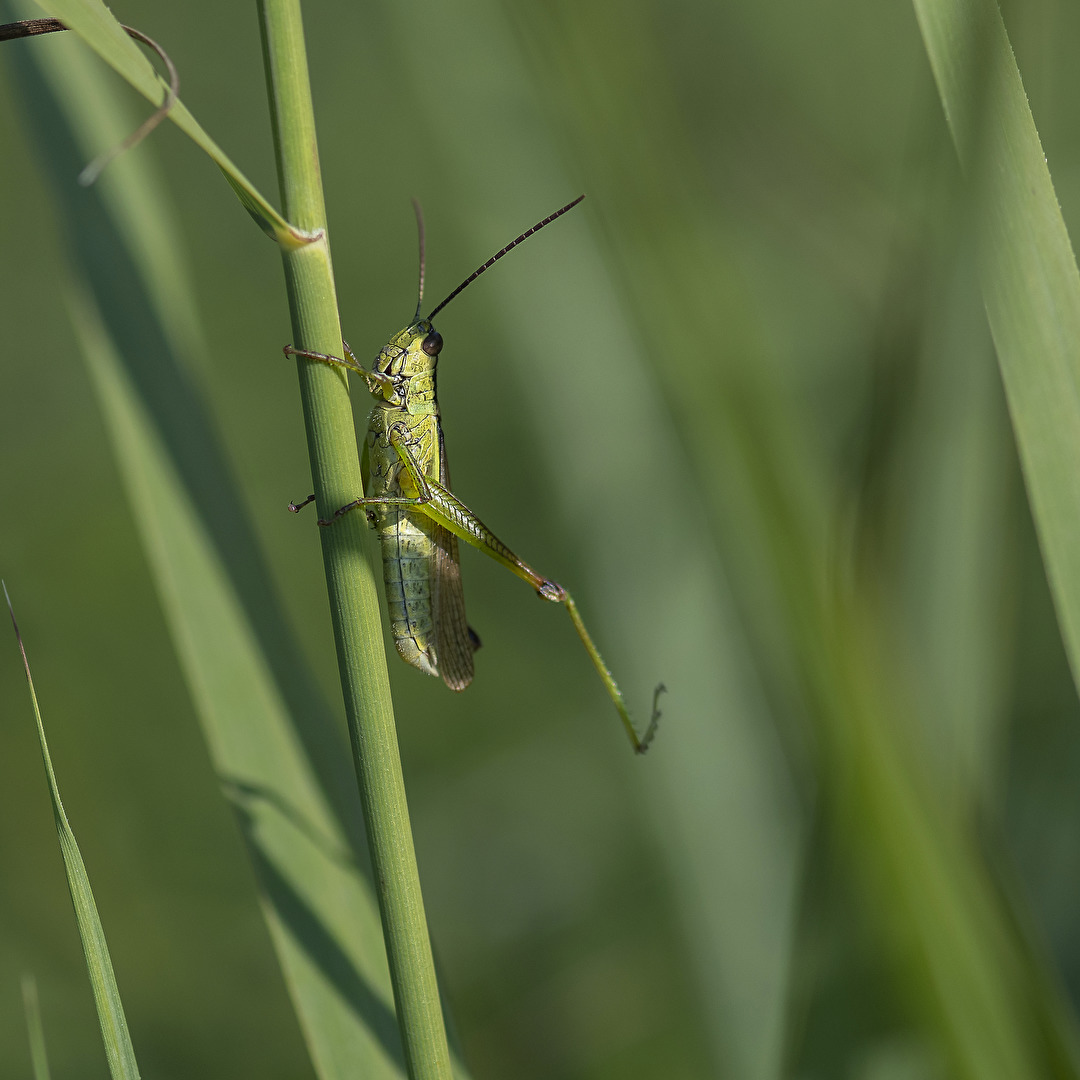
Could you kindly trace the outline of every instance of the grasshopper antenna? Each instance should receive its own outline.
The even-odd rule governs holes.
[[[428,322],[452,300],[477,278],[496,262],[529,237],[557,219],[582,201],[586,195],[582,194],[571,202],[536,224],[524,232],[489,259],[467,278],[440,303],[431,312],[427,317]]]
[[[417,223],[419,246],[419,277],[417,309],[414,318],[414,322],[420,319],[421,308],[424,290],[425,272],[425,226],[422,208],[418,199],[413,196],[412,201]]]

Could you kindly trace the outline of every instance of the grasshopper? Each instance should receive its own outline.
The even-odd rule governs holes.
[[[419,234],[420,266],[417,308],[413,320],[384,346],[370,371],[364,368],[344,341],[345,358],[285,346],[285,354],[341,366],[360,375],[375,400],[360,461],[365,494],[338,509],[332,518],[317,521],[324,528],[351,510],[363,509],[380,538],[390,623],[398,652],[405,661],[427,674],[440,677],[451,690],[464,691],[474,676],[473,654],[481,643],[466,621],[458,549],[459,539],[474,546],[531,585],[542,599],[563,605],[612,700],[636,752],[644,753],[653,739],[660,715],[657,704],[663,685],[654,692],[652,714],[643,737],[638,737],[620,690],[587,631],[570,593],[560,584],[541,575],[509,550],[452,492],[436,389],[436,367],[444,342],[431,320],[471,283],[515,247],[580,203],[584,194],[522,233],[478,268],[422,319],[425,261],[424,225],[419,205],[414,199]],[[297,512],[316,498],[312,495],[288,509]]]

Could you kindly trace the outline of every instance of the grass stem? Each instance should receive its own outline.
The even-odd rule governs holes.
[[[414,852],[392,708],[374,574],[363,552],[363,519],[356,515],[320,532],[339,667],[408,1075],[412,1078],[449,1080],[452,1073]],[[338,353],[341,337],[328,240],[299,0],[260,0],[259,10],[284,214],[294,225],[320,238],[300,248],[282,250],[295,344],[301,349]],[[319,517],[327,517],[361,491],[361,480],[346,376],[327,365],[299,358],[298,371]]]

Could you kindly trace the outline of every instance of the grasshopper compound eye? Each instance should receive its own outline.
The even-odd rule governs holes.
[[[428,355],[433,357],[438,355],[443,346],[443,340],[441,335],[436,331],[432,330],[423,341],[421,345],[422,350]]]

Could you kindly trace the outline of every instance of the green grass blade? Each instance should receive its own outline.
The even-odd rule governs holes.
[[[85,865],[65,812],[50,756],[29,663],[5,583],[3,589],[23,662],[28,685],[68,884],[75,912],[111,1075],[116,1080],[138,1080],[139,1073],[102,925],[97,910]],[[35,1052],[35,1069],[39,1058]]]
[[[99,0],[44,0],[39,5],[42,10],[63,22],[70,32],[77,35],[136,90],[155,106],[162,105],[168,86],[158,74],[143,49],[127,35],[109,9]],[[286,248],[301,246],[314,239],[288,223],[262,195],[193,117],[181,101],[177,100],[167,117],[190,137],[218,166],[245,208],[264,232]],[[37,17],[28,2],[20,5],[22,18]]]
[[[124,130],[98,68],[82,50],[23,50],[12,53],[31,62],[18,69],[37,137],[55,184],[64,227],[83,281],[67,288],[69,305],[174,640],[219,777],[238,817],[256,871],[272,936],[317,1072],[326,1080],[363,1075],[388,1080],[404,1074],[378,910],[365,863],[352,848],[363,825],[345,744],[287,625],[216,433],[188,373],[192,349],[199,345],[195,316],[164,197],[141,155],[129,154],[115,161],[91,190],[78,189],[71,178],[88,151],[83,140]],[[364,558],[352,547],[343,572],[371,577]]]
[[[914,6],[952,135],[976,205],[980,264],[985,304],[998,356],[1032,510],[1075,682],[1080,685],[1080,500],[1080,474],[1074,465],[1080,458],[1080,276],[1024,89],[997,5],[989,0],[915,0]]]
[[[34,1080],[50,1080],[50,1076],[44,1032],[36,980],[32,975],[26,974],[22,981],[22,989]]]

